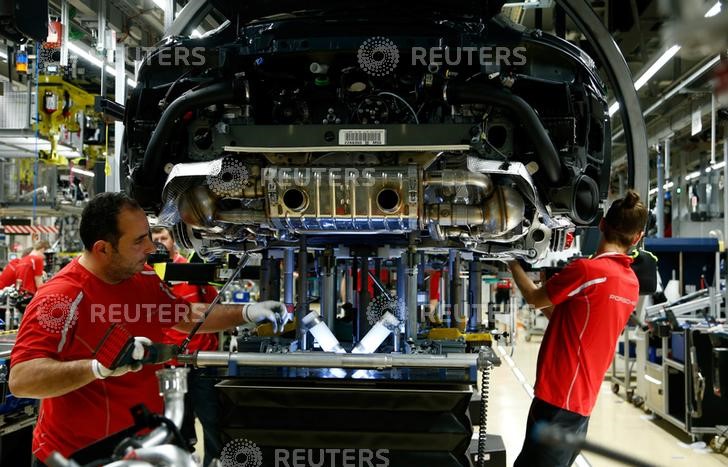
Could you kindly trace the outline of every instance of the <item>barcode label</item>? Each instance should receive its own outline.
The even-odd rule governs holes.
[[[339,145],[386,145],[386,130],[382,129],[343,129],[339,131]]]

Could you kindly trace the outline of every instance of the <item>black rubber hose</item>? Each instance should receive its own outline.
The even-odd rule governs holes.
[[[176,99],[165,109],[154,131],[151,136],[144,155],[140,182],[147,184],[153,184],[162,169],[164,161],[161,155],[161,147],[168,139],[174,127],[174,122],[186,112],[195,108],[203,107],[222,102],[229,102],[235,98],[236,91],[232,81],[218,83],[196,90],[187,92]]]
[[[445,99],[450,104],[479,103],[495,105],[504,108],[511,113],[525,126],[541,162],[541,166],[549,182],[557,184],[562,176],[562,168],[559,156],[543,125],[534,110],[524,99],[511,93],[486,84],[472,83],[449,83],[445,89]]]

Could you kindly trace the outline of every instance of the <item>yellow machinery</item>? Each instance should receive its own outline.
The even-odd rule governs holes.
[[[68,160],[57,152],[58,142],[63,131],[74,133],[81,132],[85,118],[90,117],[97,121],[101,121],[101,115],[94,111],[95,96],[63,80],[61,76],[49,75],[39,75],[38,80],[38,110],[39,120],[37,127],[40,135],[48,139],[51,145],[51,151],[41,151],[40,156],[44,162],[60,165],[68,165]],[[84,144],[82,149],[84,157],[91,162],[102,156],[104,150],[103,146]]]
[[[482,346],[491,346],[492,342],[492,337],[490,333],[486,332],[478,332],[462,333],[458,328],[432,328],[429,332],[427,338],[433,341],[456,341],[465,342],[467,352],[477,352],[477,349]]]

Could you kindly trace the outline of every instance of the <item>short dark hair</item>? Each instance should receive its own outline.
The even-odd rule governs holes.
[[[604,229],[604,236],[607,241],[611,243],[615,243],[625,247],[631,246],[634,236],[644,230],[648,215],[648,211],[637,193],[629,189],[624,197],[616,200],[612,204],[604,217],[605,224]]]
[[[120,212],[124,209],[141,209],[140,205],[133,199],[124,193],[110,192],[105,192],[97,195],[89,201],[83,210],[80,225],[80,236],[85,249],[90,252],[94,244],[99,240],[109,241],[116,248],[120,235],[117,219]]]
[[[164,225],[156,225],[152,227],[151,228],[151,232],[152,234],[156,234],[161,233],[165,231],[169,234],[172,239],[174,239],[174,236],[172,232],[171,228],[168,227]]]

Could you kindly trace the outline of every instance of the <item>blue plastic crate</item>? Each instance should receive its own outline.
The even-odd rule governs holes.
[[[630,342],[629,345],[629,358],[636,358],[636,345],[634,342]],[[624,342],[619,341],[618,346],[618,354],[623,356],[624,354]]]
[[[671,335],[671,356],[672,360],[682,363],[686,362],[685,361],[685,333],[679,333],[673,332]]]
[[[649,361],[656,364],[662,364],[662,349],[657,347],[652,346],[648,346],[648,361]]]

